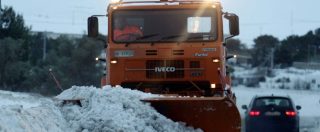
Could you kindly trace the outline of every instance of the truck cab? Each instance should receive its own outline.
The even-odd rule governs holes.
[[[150,103],[151,106],[161,114],[175,121],[183,122],[195,128],[200,128],[204,131],[209,132],[215,131],[220,132],[240,132],[241,128],[241,120],[239,112],[236,105],[236,99],[234,95],[231,91],[231,80],[227,74],[226,61],[229,57],[226,52],[224,41],[239,34],[239,27],[238,16],[234,14],[223,12],[220,2],[201,0],[171,0],[149,1],[129,1],[127,2],[114,0],[109,4],[107,12],[108,22],[108,34],[106,46],[106,76],[102,78],[102,85],[120,86],[127,88],[163,95],[158,97],[141,99],[141,101]],[[96,15],[88,18],[88,29],[89,37],[94,37],[98,36],[98,20]],[[225,37],[223,30],[223,17],[229,21],[230,36]]]
[[[226,49],[224,44],[225,38],[223,30],[223,16],[229,21],[231,37],[239,34],[239,24],[237,15],[223,12],[220,2],[211,1],[179,0],[161,0],[159,1],[142,1],[128,2],[118,1],[110,4],[107,11],[108,27],[108,32],[106,54],[106,75],[103,79],[104,85],[109,85],[114,86],[119,85],[123,87],[159,94],[164,94],[188,96],[206,96],[223,95],[230,87],[230,80],[226,73]],[[98,32],[97,17],[93,16],[88,19],[88,28],[89,36],[97,36]]]

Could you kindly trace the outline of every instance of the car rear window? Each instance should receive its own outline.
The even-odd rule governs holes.
[[[292,105],[289,99],[285,98],[281,98],[273,97],[272,98],[268,97],[263,97],[265,98],[258,98],[254,101],[253,108],[269,107],[270,106],[276,107],[291,108],[292,106]]]

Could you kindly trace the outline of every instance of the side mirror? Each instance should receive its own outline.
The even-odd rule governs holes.
[[[98,61],[102,62],[106,62],[106,60],[107,59],[103,58],[96,57],[95,60]]]
[[[93,38],[98,37],[99,32],[98,27],[99,29],[98,18],[96,17],[92,17],[94,16],[88,18],[88,24],[87,22],[88,26],[88,37],[92,37]]]
[[[247,105],[242,105],[242,109],[247,110],[248,109]]]
[[[239,17],[235,14],[227,13],[224,17],[229,20],[229,24],[230,34],[233,36],[239,35]]]
[[[297,110],[300,110],[302,107],[298,105],[296,107]]]
[[[237,55],[230,55],[226,57],[226,60],[228,60],[232,58],[237,58]]]

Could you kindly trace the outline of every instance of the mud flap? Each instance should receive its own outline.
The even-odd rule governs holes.
[[[226,97],[194,97],[196,98],[188,97],[160,97],[158,98],[153,98],[143,99],[142,101],[151,103],[151,106],[155,108],[158,112],[174,121],[179,121],[187,123],[187,125],[193,126],[195,128],[200,128],[206,132],[241,132],[241,119],[240,114],[234,102],[230,100]]]

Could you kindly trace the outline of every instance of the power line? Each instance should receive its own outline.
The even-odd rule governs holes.
[[[46,59],[46,54],[47,50],[46,52],[47,44],[47,32],[45,32],[47,31],[43,32],[43,61],[47,60]]]
[[[293,18],[293,11],[291,11],[290,22],[291,30],[291,34],[294,34],[293,27],[294,23]]]
[[[29,22],[35,24],[33,23],[43,24],[58,25],[64,25],[68,26],[73,25],[86,25],[86,23],[84,22],[73,22],[75,23],[69,22],[57,22],[45,20],[44,21],[38,20],[28,20],[25,22]]]
[[[320,20],[310,20],[302,19],[304,20],[300,19],[296,19],[296,22],[299,23],[312,23],[319,24],[320,22]]]

